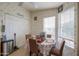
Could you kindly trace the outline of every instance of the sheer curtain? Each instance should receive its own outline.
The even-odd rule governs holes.
[[[43,31],[47,34],[51,34],[53,36],[50,38],[55,39],[55,16],[51,17],[48,17],[44,18],[43,23]]]
[[[66,45],[72,48],[74,48],[74,7],[73,7],[71,8],[70,8],[58,14],[60,15],[58,15],[59,20],[58,31],[58,35],[60,41],[61,37],[63,39],[65,39],[66,43]]]

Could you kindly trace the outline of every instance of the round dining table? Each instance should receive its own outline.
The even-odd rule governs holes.
[[[55,46],[55,41],[51,39],[47,40],[49,39],[46,40],[41,43],[37,43],[39,47],[40,51],[44,56],[48,56],[51,49],[51,48]]]

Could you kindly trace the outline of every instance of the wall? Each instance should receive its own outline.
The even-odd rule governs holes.
[[[1,34],[2,36],[1,29],[1,24],[2,16],[0,11],[0,38],[2,38],[2,37]]]
[[[0,4],[0,12],[2,12],[2,15],[3,15],[3,20],[5,25],[6,24],[6,26],[8,26],[8,24],[5,21],[8,21],[9,23],[10,19],[11,19],[11,22],[12,22],[12,19],[14,23],[16,23],[16,25],[15,26],[17,25],[17,29],[18,29],[18,31],[16,32],[16,35],[17,35],[17,45],[18,47],[21,47],[22,45],[24,45],[25,42],[25,36],[24,36],[25,34],[30,32],[30,12],[28,10],[26,10],[21,7],[18,6],[15,6],[15,5],[9,5],[7,6],[7,5],[2,5]],[[16,22],[18,22],[19,21],[19,24],[22,24],[24,21],[26,21],[25,25],[20,26],[20,25],[17,25],[17,23]],[[25,28],[25,30],[19,30],[19,29],[21,29],[21,28]],[[7,28],[10,29],[10,27]],[[21,35],[18,34],[20,33]],[[9,16],[7,16],[8,14]],[[14,17],[14,19],[12,17]],[[28,28],[26,29],[26,28]],[[23,35],[21,36],[21,35]],[[12,39],[14,39],[12,38]],[[27,24],[28,23],[28,24]],[[8,30],[9,31],[9,30]]]
[[[45,17],[56,16],[57,14],[57,9],[50,9],[46,10],[42,10],[38,11],[34,12],[36,11],[32,12],[32,16],[31,23],[32,21],[31,26],[31,33],[33,34],[37,34],[41,32],[43,32],[43,18]],[[34,21],[34,17],[37,16],[37,21]]]
[[[76,41],[75,39],[76,43],[75,49],[76,51],[76,55],[79,56],[79,3],[77,2],[75,6],[76,10],[75,8],[76,14],[75,12],[76,17],[75,21],[76,21],[75,25],[76,23],[75,29],[76,27],[76,32],[75,36],[77,37],[75,37]]]

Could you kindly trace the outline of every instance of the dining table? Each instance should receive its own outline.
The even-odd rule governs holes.
[[[39,47],[40,51],[43,55],[44,56],[48,56],[51,49],[51,48],[55,46],[55,40],[51,39],[47,39],[45,40],[41,43],[37,43],[38,45],[38,49]]]
[[[54,39],[50,38],[44,38],[46,39],[42,42],[38,42],[36,41],[37,44],[39,49],[40,49],[40,53],[42,53],[44,57],[45,56],[48,56],[50,51],[52,47],[55,47],[56,41]],[[32,37],[35,41],[36,39],[36,35],[33,35]]]

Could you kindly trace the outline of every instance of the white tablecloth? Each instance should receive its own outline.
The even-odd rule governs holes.
[[[47,40],[46,40],[43,42],[38,44],[39,46],[40,52],[45,56],[49,55],[49,52],[51,49],[55,44],[55,42],[54,41],[50,41],[50,42]]]

